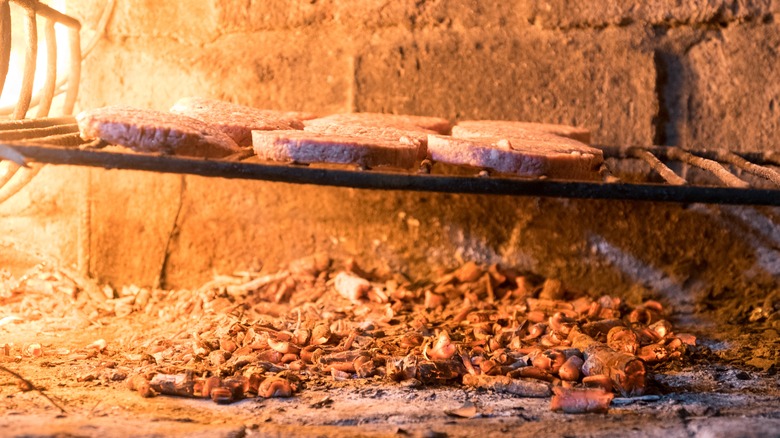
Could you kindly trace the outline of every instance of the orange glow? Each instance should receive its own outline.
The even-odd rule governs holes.
[[[24,22],[25,18],[25,12],[23,8],[11,2],[12,28],[12,51],[10,59],[9,68],[4,87],[0,96],[0,107],[15,107],[20,92],[23,78],[25,51],[27,39]],[[33,96],[39,92],[44,83],[46,74],[46,67],[48,56],[44,33],[45,19],[38,17],[38,47]],[[57,44],[57,77],[59,81],[67,75],[69,61],[68,40],[68,30],[66,26],[57,23],[55,29]],[[50,0],[42,2],[63,13],[65,9],[65,0]],[[55,103],[52,107],[52,112],[56,112],[58,107]],[[30,118],[31,112],[27,112]]]

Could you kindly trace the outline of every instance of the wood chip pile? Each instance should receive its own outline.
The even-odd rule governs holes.
[[[687,346],[696,344],[692,335],[674,333],[661,304],[651,301],[632,307],[615,297],[577,297],[556,280],[525,275],[495,266],[482,266],[470,262],[432,281],[412,282],[400,274],[365,272],[352,260],[337,262],[319,253],[301,260],[274,274],[243,273],[218,277],[196,291],[164,291],[136,288],[101,291],[108,296],[92,314],[112,313],[117,317],[143,313],[159,326],[187,319],[176,335],[155,336],[152,326],[147,334],[134,334],[135,345],[122,353],[134,370],[126,378],[127,387],[146,397],[162,394],[189,397],[209,397],[217,403],[229,403],[249,397],[290,397],[310,385],[368,379],[387,386],[460,385],[509,393],[521,397],[551,397],[551,409],[567,412],[606,412],[613,398],[643,396],[649,376],[645,365],[683,358]],[[72,288],[85,287],[74,279]]]
[[[614,392],[624,396],[641,396],[645,390],[646,364],[682,357],[686,345],[696,343],[690,335],[674,335],[659,303],[650,301],[631,310],[616,297],[571,299],[558,280],[539,281],[494,266],[482,267],[470,262],[430,283],[412,283],[401,277],[378,278],[349,261],[335,268],[327,256],[317,255],[296,262],[287,270],[238,283],[236,279],[220,279],[203,288],[216,295],[210,304],[221,303],[222,310],[207,318],[184,339],[173,342],[154,342],[147,348],[149,366],[130,381],[130,386],[146,397],[158,393],[210,398],[223,403],[254,396],[269,397],[289,396],[305,388],[307,381],[326,378],[336,380],[377,379],[411,386],[456,383],[531,397],[553,397],[553,408],[568,411],[606,411]]]

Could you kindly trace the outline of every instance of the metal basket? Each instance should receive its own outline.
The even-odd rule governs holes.
[[[38,106],[34,118],[44,118],[49,115],[54,97],[63,91],[65,95],[61,115],[72,115],[78,93],[82,57],[80,33],[81,23],[76,19],[60,12],[36,0],[0,0],[0,93],[4,88],[8,74],[12,48],[12,19],[10,1],[18,5],[24,10],[24,24],[26,32],[26,42],[23,74],[20,92],[16,104],[7,116],[15,120],[27,118],[31,106]],[[40,170],[42,164],[25,164],[24,159],[7,148],[0,146],[0,203],[12,196],[27,184]],[[35,73],[37,68],[38,36],[38,17],[44,18],[43,32],[48,53],[45,80],[42,88],[37,94],[33,95]],[[68,50],[71,55],[67,74],[58,81],[57,62],[58,45],[55,33],[55,24],[65,25],[68,30]]]

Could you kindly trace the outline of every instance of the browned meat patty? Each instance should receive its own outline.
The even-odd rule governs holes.
[[[313,124],[307,124],[304,128],[305,131],[346,136],[354,136],[379,139],[391,141],[402,141],[408,144],[414,144],[418,147],[417,158],[421,160],[426,158],[427,154],[427,138],[428,134],[434,134],[434,131],[419,128],[415,129],[401,129],[390,126],[391,127],[353,125],[317,123]]]
[[[436,117],[405,115],[399,115],[376,113],[345,113],[343,114],[336,114],[325,117],[310,120],[306,122],[306,126],[325,125],[345,125],[381,128],[385,129],[390,128],[413,131],[419,129],[429,130],[441,134],[449,134],[452,127],[451,123],[445,119]]]
[[[388,166],[402,168],[410,168],[415,165],[418,151],[418,147],[414,144],[373,138],[290,130],[292,131],[253,131],[253,145],[256,155],[262,159],[285,162],[312,163],[320,162],[346,164],[356,164],[368,168],[382,166]]]
[[[524,138],[517,137],[507,138],[459,138],[435,135],[430,135],[428,139],[428,151],[433,161],[491,169],[498,172],[533,177],[544,176],[555,178],[594,180],[599,178],[598,167],[603,161],[602,151],[570,139],[549,134],[537,132],[524,135]]]
[[[77,117],[81,137],[88,140],[98,138],[110,143],[127,147],[139,152],[154,152],[175,155],[181,155],[210,158],[219,158],[241,151],[240,147],[228,136],[217,128],[201,121],[182,115],[159,111],[134,108],[127,106],[110,106],[81,112]]]
[[[459,122],[452,129],[452,136],[463,138],[480,137],[496,137],[503,138],[515,136],[518,132],[525,131],[534,131],[543,132],[573,139],[586,144],[590,144],[590,131],[585,128],[575,127],[566,125],[494,120],[472,120]]]
[[[290,112],[255,108],[214,99],[209,99],[197,97],[187,97],[179,100],[174,104],[170,111],[176,113],[185,115],[200,120],[218,127],[228,135],[240,146],[248,146],[252,144],[251,130],[282,130],[303,129],[303,121],[314,117],[314,115],[306,113]]]

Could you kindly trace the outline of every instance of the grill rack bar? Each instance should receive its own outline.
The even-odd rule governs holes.
[[[598,199],[632,200],[664,202],[764,205],[780,206],[780,187],[777,170],[759,164],[780,165],[780,154],[774,152],[760,153],[735,153],[723,150],[693,151],[661,146],[631,147],[597,146],[603,150],[605,157],[621,160],[638,158],[650,164],[652,170],[660,174],[668,183],[626,183],[612,176],[612,169],[605,168],[605,182],[537,179],[498,175],[473,174],[465,176],[431,174],[425,166],[418,172],[382,170],[362,170],[343,166],[339,168],[260,162],[249,152],[222,159],[207,159],[103,150],[99,141],[87,142],[80,139],[73,117],[7,121],[0,123],[0,158],[17,161],[22,155],[35,171],[44,163],[186,174],[233,179],[247,179],[356,188],[431,192]],[[675,173],[661,161],[683,161],[700,167],[721,179],[721,185],[693,185]],[[720,162],[760,176],[773,183],[775,188],[749,187],[746,182],[731,173]],[[19,190],[11,176],[0,183],[0,202],[9,197],[8,189]]]

